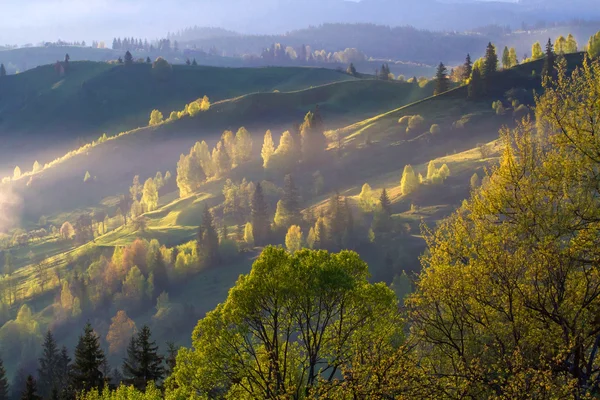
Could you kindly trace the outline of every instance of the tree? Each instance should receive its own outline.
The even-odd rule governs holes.
[[[510,67],[513,67],[519,64],[519,62],[517,56],[516,51],[514,47],[511,47],[509,51],[509,59]]]
[[[556,40],[554,44],[554,53],[558,55],[563,55],[566,53],[567,47],[567,40],[563,37],[565,36],[560,35]]]
[[[134,321],[130,319],[124,310],[119,310],[116,315],[112,319],[106,338],[106,340],[109,345],[109,354],[120,354],[125,348],[128,338],[132,337],[137,331],[137,329]]]
[[[319,108],[317,106],[314,112],[308,112],[305,117],[304,121],[300,128],[301,136],[302,159],[306,162],[320,160],[321,157],[326,148],[326,139],[324,133],[324,127]]]
[[[535,60],[540,59],[544,57],[544,53],[543,53],[541,45],[538,40],[538,42],[535,42],[532,47],[532,60]]]
[[[38,374],[39,386],[39,391],[42,398],[49,398],[53,390],[57,390],[60,389],[57,373],[59,368],[59,352],[58,347],[51,332],[52,331],[47,331],[42,348],[42,356],[39,360]]]
[[[510,56],[509,50],[507,46],[505,46],[503,51],[502,60],[502,65],[503,69],[507,69],[511,67]]]
[[[8,381],[6,376],[6,372],[2,359],[0,359],[0,400],[8,400],[9,398],[9,386]]]
[[[287,250],[292,254],[298,251],[302,248],[303,237],[301,229],[298,225],[292,225],[288,230],[285,238],[285,242]]]
[[[485,55],[484,60],[482,75],[483,80],[486,82],[486,88],[489,88],[490,83],[492,78],[496,72],[498,67],[498,57],[496,53],[496,49],[494,45],[490,42],[487,47]]]
[[[470,55],[471,54],[467,54],[463,70],[464,71],[463,80],[466,81],[470,79],[473,71],[472,61]]]
[[[125,226],[127,223],[127,216],[130,211],[132,200],[130,196],[122,195],[121,196],[117,207],[123,217]]]
[[[151,113],[149,123],[150,126],[154,126],[158,125],[162,123],[164,119],[163,114],[158,110],[153,110]]]
[[[158,57],[152,65],[152,72],[156,79],[164,81],[169,79],[172,74],[172,67],[163,57]]]
[[[468,86],[468,99],[477,99],[481,97],[484,91],[484,87],[480,69],[476,65],[473,69],[471,79]]]
[[[75,231],[71,223],[67,221],[65,221],[61,227],[60,229],[60,233],[61,237],[65,240],[69,240],[73,238],[75,235]]]
[[[198,64],[195,58],[194,58],[192,62],[192,66],[198,66]]]
[[[365,212],[372,212],[374,204],[374,200],[372,190],[369,184],[365,183],[362,187],[361,191],[358,197],[359,204],[361,208]]]
[[[428,165],[427,172],[427,179],[430,180],[431,180],[438,171],[437,167],[434,160],[431,160]]]
[[[19,179],[21,176],[22,175],[21,170],[19,166],[15,166],[13,173],[13,179]]]
[[[249,222],[245,224],[244,231],[244,240],[248,246],[253,247],[254,247],[254,242],[253,229],[252,224]]]
[[[146,58],[146,64],[151,64],[152,61],[151,60],[149,56]]]
[[[393,338],[401,333],[395,294],[383,284],[369,284],[367,266],[356,253],[345,251],[338,254],[331,254],[324,251],[302,250],[291,254],[280,248],[267,247],[254,263],[250,274],[241,276],[227,299],[198,323],[193,335],[191,349],[182,348],[177,357],[177,367],[167,384],[168,391],[180,398],[220,393],[229,398],[281,398],[292,392],[303,398],[330,397],[328,390],[348,384],[351,380],[350,366],[356,364],[368,354],[375,356],[370,345],[374,341],[387,349]],[[394,353],[383,352],[376,355],[385,358]],[[359,354],[353,350],[361,347],[366,351]]]
[[[231,170],[232,164],[232,160],[230,157],[230,152],[233,152],[233,149],[228,151],[226,141],[225,143],[222,139],[213,150],[211,157],[215,169],[216,175],[219,177],[224,175]]]
[[[132,338],[127,353],[127,357],[123,365],[123,372],[125,377],[125,381],[133,385],[138,390],[144,391],[150,382],[158,383],[163,379],[165,372],[163,365],[163,358],[158,353],[158,347],[155,341],[151,341],[151,332],[149,327],[145,324],[142,328],[136,338]]]
[[[21,400],[40,400],[43,398],[37,394],[37,387],[36,382],[32,375],[28,375],[26,382],[26,386],[21,396]]]
[[[91,173],[90,175],[89,171],[85,171],[87,172],[85,173],[83,181],[84,183],[89,182],[92,180]]]
[[[595,270],[599,249],[597,245],[599,213],[598,182],[598,143],[590,139],[589,132],[598,128],[597,92],[600,87],[600,63],[592,62],[567,76],[565,59],[558,62],[558,80],[544,82],[544,92],[536,100],[536,124],[524,119],[514,130],[501,130],[503,154],[490,179],[451,217],[434,230],[428,230],[425,235],[428,249],[422,260],[424,268],[416,292],[408,301],[414,338],[427,353],[422,365],[432,362],[441,385],[452,393],[465,397],[487,398],[491,397],[520,398],[524,393],[533,398],[567,397],[578,398],[593,397],[596,390],[600,320],[596,317],[600,304],[600,278]]]
[[[549,38],[546,47],[546,54],[542,71],[542,77],[547,77],[551,78],[556,75],[555,72],[555,66],[556,58],[551,40]]]
[[[480,184],[480,182],[479,177],[477,173],[474,173],[470,179],[470,185],[471,189],[476,189]]]
[[[440,62],[437,68],[436,75],[436,84],[434,92],[435,95],[448,91],[449,87],[449,82],[447,73],[447,69],[444,64]]]
[[[401,188],[402,195],[407,195],[415,191],[419,187],[419,182],[417,177],[411,165],[406,165],[404,169],[400,184]]]
[[[284,193],[282,198],[278,205],[274,220],[275,226],[282,228],[287,228],[292,225],[299,224],[302,218],[298,191],[296,187],[292,176],[289,174],[285,176],[284,183]]]
[[[0,64],[0,77],[3,77],[7,75],[7,74],[4,64]]]
[[[352,76],[356,76],[357,72],[355,67],[353,63],[350,63],[346,71],[346,73]]]
[[[379,206],[382,211],[387,215],[390,216],[392,215],[391,208],[391,202],[387,193],[387,189],[383,188],[379,200]]]
[[[102,366],[106,357],[100,346],[99,338],[88,322],[84,329],[84,333],[79,338],[75,351],[75,358],[72,370],[72,377],[74,388],[78,392],[83,390],[88,391],[101,388],[104,384],[104,376],[102,372]]]
[[[571,33],[569,33],[569,34],[566,41],[565,52],[569,54],[572,53],[576,53],[578,50],[578,44],[577,42]]]
[[[265,200],[261,184],[258,182],[255,187],[255,191],[253,195],[251,207],[251,221],[253,232],[253,237],[256,244],[260,246],[266,244],[270,233],[270,227],[267,204]]]
[[[33,173],[36,173],[41,171],[42,169],[42,167],[40,163],[36,160],[33,165],[32,170]]]
[[[236,134],[235,140],[234,161],[236,165],[239,165],[246,162],[250,161],[252,153],[253,142],[249,132],[243,127],[240,127]]]
[[[126,51],[124,58],[124,61],[125,65],[132,65],[134,62],[132,54],[131,55],[130,51]]]
[[[217,232],[214,225],[212,213],[208,207],[208,204],[205,204],[202,219],[202,223],[199,229],[197,241],[198,255],[205,266],[206,265],[214,265],[220,263],[219,248],[219,240]]]
[[[263,161],[263,168],[267,168],[268,163],[270,158],[271,158],[275,151],[275,148],[271,132],[270,130],[267,130],[264,137],[264,141],[262,149],[261,154]]]
[[[158,190],[152,178],[149,178],[145,181],[142,192],[142,198],[141,202],[144,206],[144,209],[146,212],[153,211],[157,208],[159,199]]]

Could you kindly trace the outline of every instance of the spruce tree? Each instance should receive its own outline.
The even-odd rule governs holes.
[[[485,82],[485,86],[486,90],[489,89],[491,83],[491,79],[497,70],[498,61],[498,57],[494,46],[490,41],[487,47],[486,51],[483,68],[482,77]]]
[[[220,262],[218,234],[214,225],[213,217],[206,203],[203,213],[202,223],[199,229],[197,241],[198,250],[198,254],[202,263],[205,265],[214,265]]]
[[[126,383],[131,384],[139,390],[144,391],[149,382],[159,382],[164,378],[165,372],[163,365],[163,358],[158,353],[158,347],[155,341],[151,341],[151,332],[149,327],[145,325],[134,339],[133,336],[127,350],[127,357],[124,362],[123,367],[123,371]]]
[[[281,215],[276,219],[275,224],[281,227],[287,228],[291,225],[296,225],[300,223],[302,218],[300,210],[299,195],[291,174],[285,175],[284,184],[284,193],[281,202]]]
[[[447,73],[447,69],[441,61],[437,69],[436,76],[436,84],[434,92],[435,95],[448,91],[449,87],[449,82]]]
[[[348,74],[352,76],[356,76],[357,72],[355,66],[351,62],[346,71],[347,73]]]
[[[125,53],[124,60],[125,65],[132,65],[133,63],[133,57],[129,50]]]
[[[3,77],[7,75],[7,74],[4,64],[0,64],[0,77]]]
[[[105,356],[100,346],[99,338],[93,330],[88,322],[84,329],[84,333],[80,336],[75,351],[75,358],[72,370],[72,378],[74,389],[77,393],[83,390],[88,391],[97,388],[101,388],[104,384],[104,377],[101,369],[105,360]]]
[[[547,77],[551,78],[555,76],[555,71],[556,57],[553,49],[553,45],[549,37],[546,47],[546,53],[543,67],[542,72],[542,78]]]
[[[480,70],[478,67],[473,68],[471,79],[469,83],[468,90],[468,95],[469,99],[476,99],[480,97],[483,93],[483,82]]]
[[[71,359],[69,356],[67,348],[63,346],[59,355],[56,369],[55,373],[57,386],[61,398],[71,398],[74,397],[70,395],[71,389],[70,383],[71,369]]]
[[[151,64],[151,60],[149,56],[146,58],[146,63],[149,64]]]
[[[323,122],[318,105],[313,112],[308,112],[305,117],[304,121],[300,128],[301,136],[301,148],[303,161],[308,162],[321,159],[324,152],[327,146],[326,138],[324,132]]]
[[[35,380],[32,375],[28,375],[26,382],[26,384],[21,396],[21,400],[41,400],[42,398],[37,393],[36,381]]]
[[[0,359],[0,400],[8,400],[9,398],[9,387],[8,380],[6,376],[6,371],[4,367],[2,359]]]
[[[261,184],[258,182],[255,187],[251,205],[251,220],[255,244],[261,246],[266,244],[268,240],[270,231],[270,225],[268,217],[268,210]]]
[[[198,64],[195,58],[194,58],[192,62],[192,66],[198,66]]]
[[[466,59],[464,65],[463,74],[463,80],[467,80],[471,78],[471,75],[473,70],[473,66],[470,54],[467,54]]]
[[[42,356],[39,360],[38,377],[40,395],[44,398],[48,398],[51,394],[53,389],[58,388],[57,376],[59,360],[59,353],[58,348],[51,331],[48,331],[44,339]]]
[[[391,216],[391,202],[387,193],[387,190],[384,188],[381,193],[379,200],[380,206],[380,208],[386,215]]]

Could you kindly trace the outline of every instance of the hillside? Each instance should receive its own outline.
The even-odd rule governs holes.
[[[156,108],[167,114],[204,95],[208,96],[213,102],[255,92],[289,91],[307,88],[333,82],[355,80],[351,76],[332,70],[313,68],[223,68],[198,66],[174,65],[172,73],[167,79],[158,79],[152,72],[152,66],[148,64],[135,64],[130,66],[91,62],[70,62],[67,74],[63,77],[59,76],[53,65],[46,65],[15,75],[9,75],[0,79],[0,135],[9,137],[2,164],[19,163],[14,159],[15,147],[19,149],[20,157],[37,148],[52,146],[55,153],[73,146],[77,138],[87,139],[100,136],[104,131],[112,134],[146,125],[151,111]],[[22,165],[33,163],[30,155],[22,161]]]

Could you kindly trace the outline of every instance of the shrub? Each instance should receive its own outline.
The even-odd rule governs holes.
[[[163,57],[158,57],[152,66],[152,72],[155,77],[159,80],[168,80],[172,73],[172,67]]]
[[[412,116],[402,116],[398,121],[399,124],[403,126],[407,126],[411,117]]]
[[[410,117],[406,131],[408,133],[412,131],[414,131],[422,127],[422,126],[424,122],[425,121],[423,117],[419,115],[415,115],[415,116]]]
[[[429,131],[432,135],[438,135],[441,131],[441,129],[439,125],[437,124],[432,124]]]
[[[483,159],[489,158],[492,152],[491,146],[489,144],[479,143],[481,144],[477,144],[477,147],[481,157]]]

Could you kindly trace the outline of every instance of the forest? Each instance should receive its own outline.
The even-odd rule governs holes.
[[[585,38],[567,31],[528,42],[526,55],[521,44],[474,35],[477,48],[462,52],[460,63],[436,47],[416,46],[436,63],[428,75],[395,76],[393,60],[370,58],[357,47],[334,47],[323,39],[319,48],[306,40],[305,32],[346,31],[354,26],[331,24],[287,35],[287,44],[271,36],[261,53],[245,59],[246,67],[227,68],[203,65],[204,57],[223,57],[192,47],[194,40],[249,38],[229,30],[192,28],[155,40],[114,37],[110,51],[108,60],[72,60],[70,50],[88,48],[83,41],[52,43],[44,48],[62,52],[60,60],[17,73],[0,62],[0,133],[5,139],[0,170],[0,400],[237,399],[588,399],[600,397],[600,312],[599,229],[600,31]],[[413,31],[426,42],[438,34]],[[384,32],[383,28],[368,24],[362,31]],[[412,28],[393,28],[392,35]],[[364,51],[380,51],[366,43]],[[367,62],[374,70],[359,70]],[[465,40],[459,33],[448,40]]]

